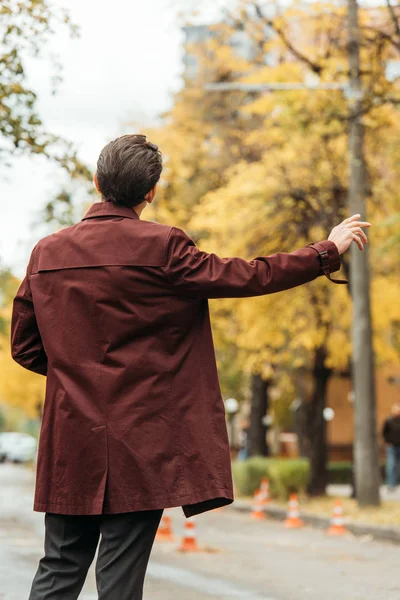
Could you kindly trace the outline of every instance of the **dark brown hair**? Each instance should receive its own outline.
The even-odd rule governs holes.
[[[143,202],[146,195],[159,181],[162,170],[162,156],[157,146],[147,141],[145,135],[124,135],[107,144],[101,152],[97,164],[97,178],[99,187],[104,200],[133,207]]]

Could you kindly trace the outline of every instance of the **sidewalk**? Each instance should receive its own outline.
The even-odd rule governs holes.
[[[345,517],[345,525],[349,532],[356,536],[367,536],[374,539],[382,541],[388,541],[400,545],[400,525],[368,523]],[[331,517],[324,514],[319,514],[303,508],[300,503],[300,515],[305,524],[322,529],[328,529],[331,521]],[[281,505],[275,504],[272,502],[264,508],[268,517],[276,520],[283,521],[287,516],[287,508]],[[351,495],[351,486],[341,485],[331,485],[327,491],[330,498],[336,497],[349,498]],[[253,508],[253,499],[244,498],[246,499],[238,498],[228,509],[237,511],[250,513]],[[388,493],[386,488],[381,488],[381,495],[382,501],[395,501],[400,500],[400,491]],[[376,508],[377,511],[386,509]]]
[[[352,485],[328,485],[327,490],[328,496],[335,497],[351,497],[352,491]],[[388,491],[387,486],[381,486],[380,491],[382,501],[383,500],[396,500],[400,502],[400,486],[394,491]]]

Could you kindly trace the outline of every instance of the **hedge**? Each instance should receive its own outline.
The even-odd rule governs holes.
[[[328,468],[328,482],[331,484],[352,484],[352,474],[353,466],[351,462],[342,461],[344,462],[333,462],[329,463]]]
[[[309,463],[307,459],[294,459],[268,458],[257,456],[243,461],[235,461],[232,466],[235,487],[239,495],[246,496],[252,496],[260,484],[262,477],[268,477],[270,484],[271,497],[285,501],[292,492],[302,493],[306,491],[310,473]],[[328,484],[352,484],[352,463],[348,461],[332,462],[328,464]],[[384,475],[384,467],[382,464],[381,469],[382,478]]]
[[[248,496],[252,496],[257,488],[259,488],[262,477],[269,478],[271,497],[279,499],[286,500],[292,492],[302,493],[306,491],[309,478],[309,462],[305,459],[290,459],[268,458],[257,456],[246,460],[234,462],[232,466],[235,486],[239,495]]]
[[[353,464],[349,461],[343,461],[341,462],[333,462],[329,463],[328,468],[328,480],[330,484],[353,484]],[[385,465],[384,463],[380,465],[380,471],[381,479],[385,479]]]

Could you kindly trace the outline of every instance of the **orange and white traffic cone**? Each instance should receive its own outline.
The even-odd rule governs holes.
[[[200,550],[197,543],[195,522],[192,517],[192,519],[186,521],[185,526],[185,530],[183,538],[180,546],[178,551],[185,552],[196,552]]]
[[[263,504],[265,505],[269,504],[270,500],[270,493],[269,482],[268,478],[264,477],[261,482],[260,491],[262,495]]]
[[[290,495],[288,511],[286,520],[284,521],[284,525],[286,528],[290,528],[294,529],[303,527],[304,523],[300,517],[299,508],[299,504],[297,494],[292,494]]]
[[[328,532],[327,530],[328,535],[336,536],[345,535],[349,532],[344,525],[344,518],[342,502],[341,500],[337,500],[336,499],[331,522]]]
[[[253,506],[251,516],[252,520],[264,520],[266,517],[264,509],[263,493],[258,488],[255,492],[253,500]]]
[[[170,516],[164,513],[161,520],[159,527],[157,531],[156,538],[157,541],[174,541],[174,537],[172,531],[172,521]]]

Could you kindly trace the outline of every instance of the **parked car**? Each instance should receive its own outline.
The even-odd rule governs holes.
[[[28,434],[16,432],[4,432],[0,434],[0,461],[3,457],[2,463],[5,459],[15,463],[28,462],[36,458],[37,450],[37,440],[32,436]]]

